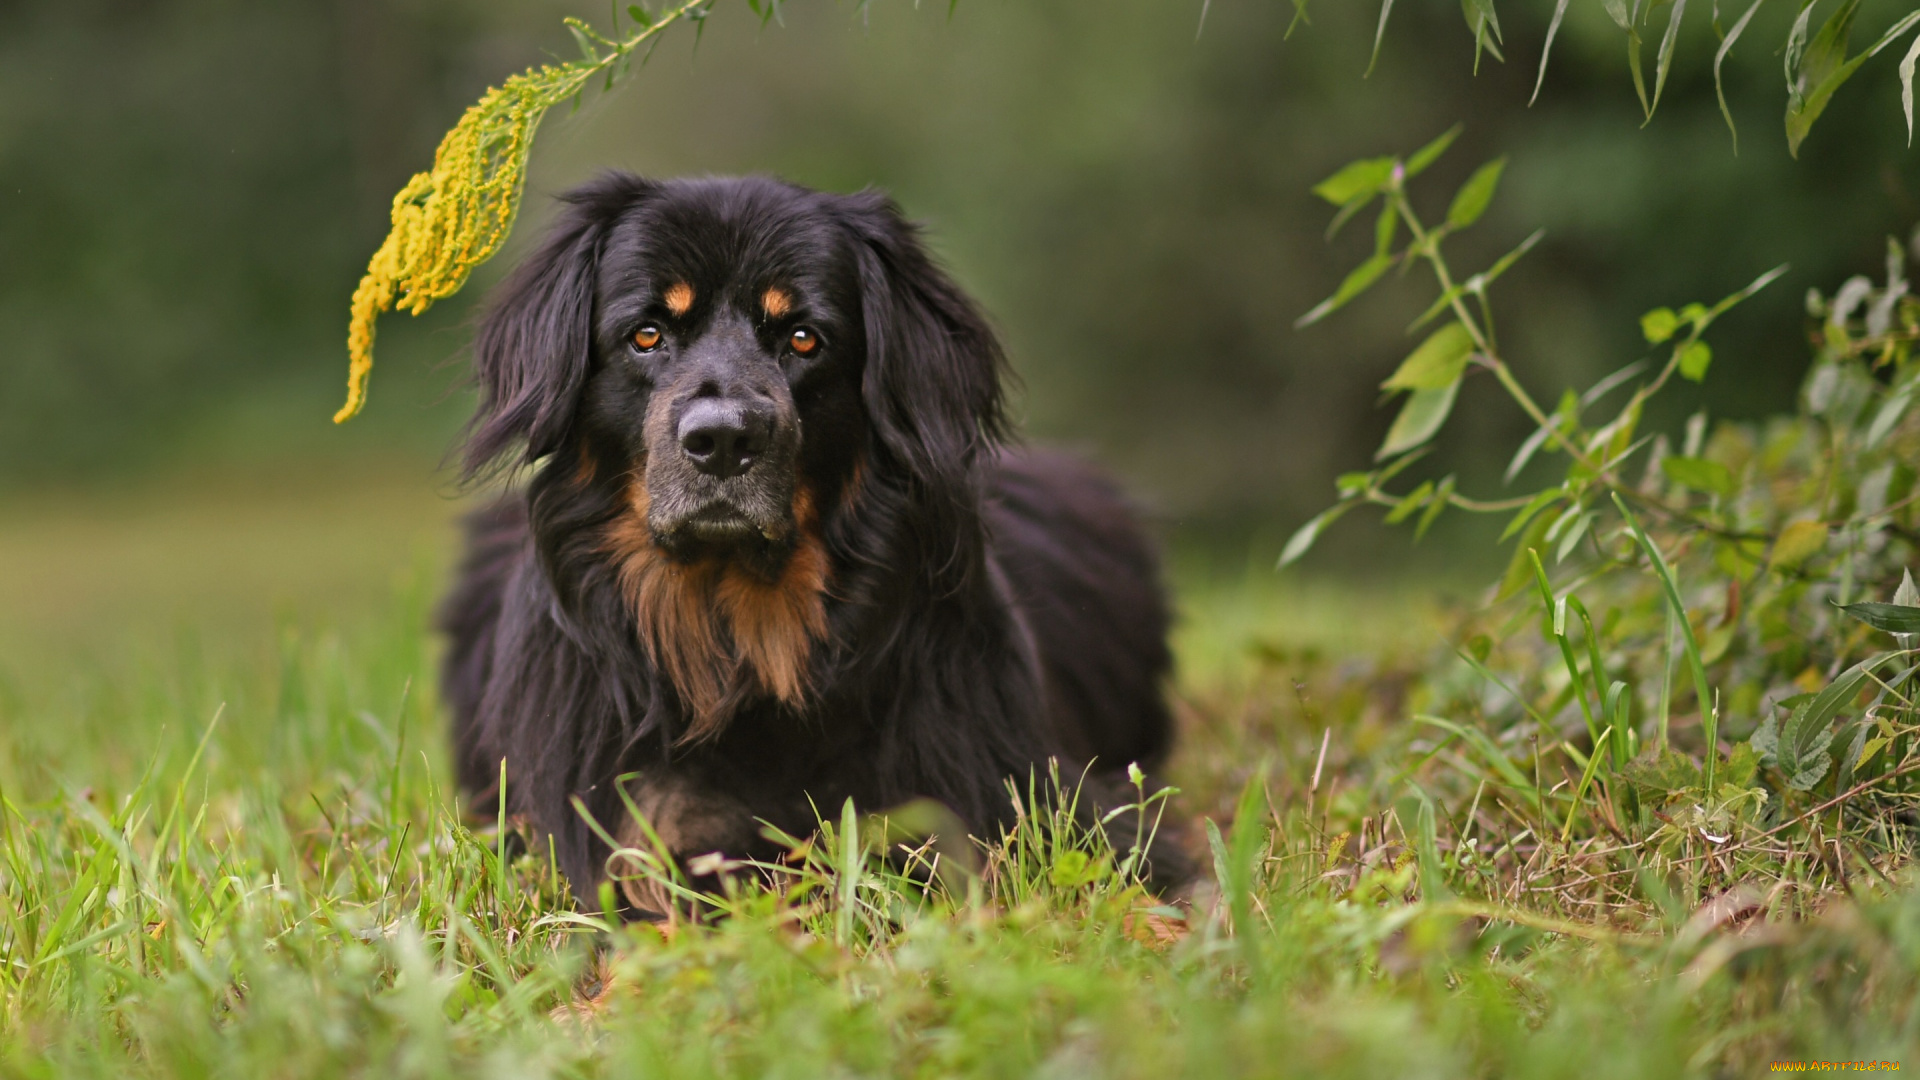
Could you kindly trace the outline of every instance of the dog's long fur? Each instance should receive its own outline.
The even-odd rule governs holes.
[[[943,802],[977,835],[990,837],[1011,813],[1004,785],[1057,757],[1070,778],[1090,763],[1096,803],[1122,794],[1111,778],[1132,761],[1152,769],[1168,752],[1173,729],[1161,695],[1170,660],[1155,556],[1119,492],[1091,469],[1063,456],[1005,449],[1001,350],[979,312],[925,254],[914,229],[879,195],[832,196],[761,178],[654,182],[612,173],[565,196],[566,210],[546,240],[503,285],[475,340],[475,371],[482,398],[464,449],[470,477],[504,466],[531,467],[526,485],[470,518],[468,555],[440,619],[452,642],[443,668],[461,782],[477,804],[490,804],[505,759],[507,809],[551,837],[561,866],[582,896],[604,879],[609,851],[574,806],[617,833],[626,813],[619,783],[677,854],[770,855],[757,818],[800,836],[846,797],[873,811],[923,796]],[[761,396],[790,429],[735,487],[760,524],[750,544],[712,548],[678,540],[691,477],[662,451],[679,365],[722,346],[771,373],[762,355],[786,357]],[[650,311],[677,337],[671,358],[637,357],[625,343]],[[801,317],[825,346],[804,362],[770,344]],[[1177,852],[1153,852],[1162,879],[1181,874]],[[686,394],[718,393],[711,379]]]

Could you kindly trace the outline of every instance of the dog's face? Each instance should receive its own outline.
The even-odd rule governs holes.
[[[916,533],[931,565],[958,565],[930,547],[970,542],[962,522],[975,457],[1003,431],[1000,351],[989,328],[962,292],[928,258],[913,227],[879,194],[832,195],[760,177],[656,182],[614,172],[563,196],[567,207],[545,241],[503,284],[476,337],[473,362],[482,397],[464,449],[469,477],[508,461],[541,466],[542,490],[619,491],[624,507],[617,547],[626,560],[643,546],[688,569],[733,567],[775,584],[810,543],[818,549],[828,520],[861,504],[863,484],[872,507],[915,508]]]
[[[866,352],[855,241],[837,217],[833,198],[769,185],[745,191],[710,183],[669,189],[629,205],[607,230],[597,260],[594,312],[595,364],[583,390],[578,420],[586,453],[643,481],[645,523],[658,547],[683,560],[731,560],[775,572],[793,548],[806,505],[837,495],[868,435],[860,388]]]

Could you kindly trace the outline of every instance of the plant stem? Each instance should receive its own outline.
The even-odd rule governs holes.
[[[1548,430],[1551,438],[1574,459],[1598,474],[1602,471],[1560,430],[1518,382],[1497,352],[1490,332],[1473,317],[1463,300],[1463,293],[1456,290],[1450,271],[1439,249],[1438,236],[1429,232],[1419,220],[1402,190],[1396,185],[1388,194],[1415,239],[1409,250],[1417,250],[1429,263],[1456,317],[1472,338],[1479,353],[1482,365],[1490,369],[1515,401],[1539,426]]]

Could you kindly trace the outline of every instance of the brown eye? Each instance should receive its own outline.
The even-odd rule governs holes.
[[[803,356],[812,354],[819,346],[819,336],[809,328],[801,327],[794,330],[791,334],[789,344],[791,349],[796,353]]]
[[[634,347],[641,352],[650,352],[657,348],[662,340],[662,332],[657,326],[650,324],[641,327],[633,334],[632,341]]]

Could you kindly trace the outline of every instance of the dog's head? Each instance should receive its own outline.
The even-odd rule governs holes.
[[[925,254],[914,231],[887,199],[875,194],[829,195],[762,178],[653,181],[611,173],[564,196],[568,208],[543,245],[509,278],[478,333],[474,359],[482,399],[465,450],[470,472],[507,460],[529,464],[566,455],[583,475],[635,477],[645,500],[645,521],[655,543],[679,559],[736,559],[775,572],[794,547],[807,505],[830,504],[863,467],[899,469],[922,490],[943,491],[963,482],[979,449],[1001,431],[1000,352],[977,310]]]
[[[690,739],[717,733],[740,703],[762,694],[798,708],[807,698],[816,646],[828,632],[827,597],[838,551],[846,563],[926,575],[942,586],[973,565],[974,461],[1001,434],[1001,354],[989,329],[958,288],[935,267],[894,205],[874,193],[838,197],[760,178],[653,182],[611,173],[565,196],[567,208],[545,241],[506,281],[475,340],[475,372],[481,399],[465,449],[469,477],[503,464],[539,466],[529,494],[543,564],[568,608],[595,560],[612,565],[646,653],[679,693]]]

